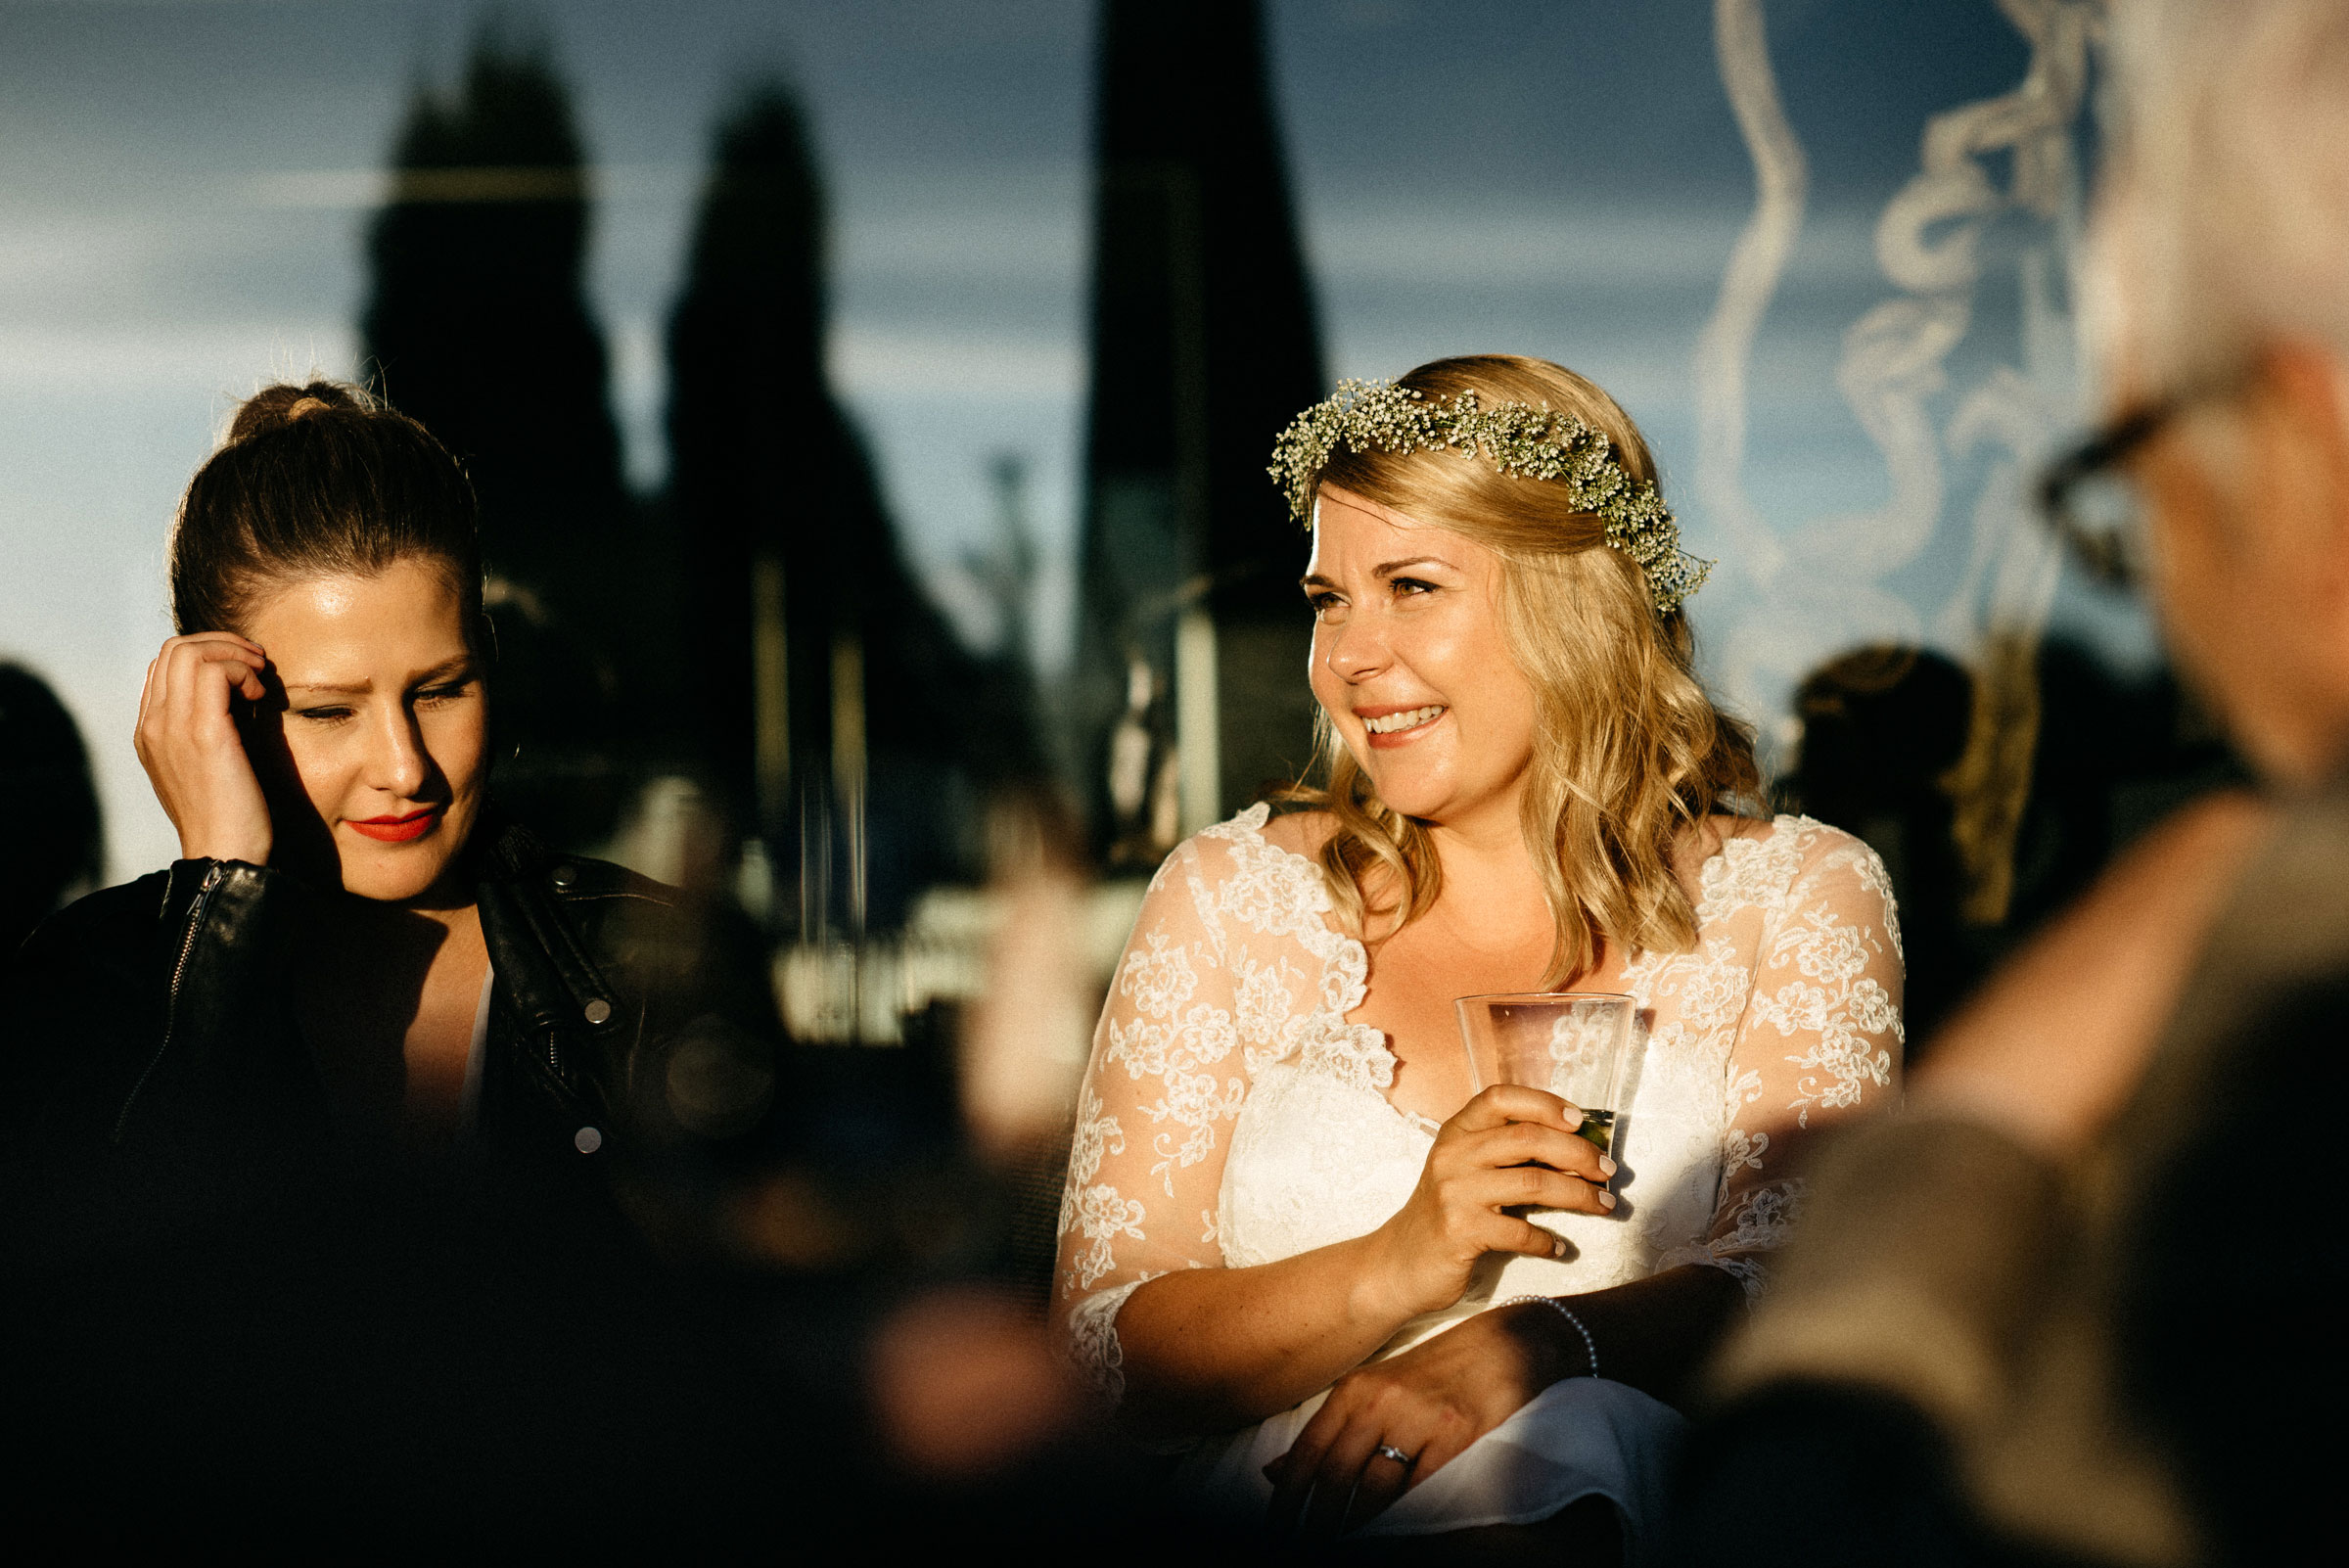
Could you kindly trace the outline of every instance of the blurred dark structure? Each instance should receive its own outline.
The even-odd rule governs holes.
[[[0,877],[0,960],[13,953],[25,936],[72,892],[96,886],[102,880],[104,853],[101,812],[84,745],[72,717],[41,676],[16,663],[0,663],[0,812],[23,827]]]
[[[2135,680],[2119,674],[2077,641],[1993,641],[1972,674],[1939,654],[1903,646],[1876,645],[1841,655],[1804,679],[1795,700],[1805,731],[1797,768],[1777,786],[1784,803],[1865,839],[1885,862],[1899,902],[1909,979],[1907,1013],[1912,1063],[1991,964],[2080,895],[2123,849],[2168,814],[2207,791],[2247,782],[2249,774],[2166,668]]]
[[[738,834],[762,839],[775,873],[779,922],[809,938],[895,927],[924,885],[978,872],[977,816],[987,793],[1043,775],[1027,670],[1017,648],[991,661],[967,652],[909,570],[885,510],[867,451],[831,392],[825,373],[824,199],[802,112],[785,88],[769,82],[750,89],[720,126],[691,246],[687,285],[670,322],[672,473],[667,505],[679,564],[693,762]]]
[[[617,428],[607,398],[607,347],[583,299],[583,270],[589,222],[589,178],[568,95],[541,43],[516,40],[492,26],[483,32],[453,94],[420,86],[394,148],[392,192],[369,236],[374,286],[362,319],[364,356],[392,402],[429,427],[466,462],[483,503],[484,542],[501,657],[498,793],[553,841],[583,850],[610,835],[630,784],[619,760],[636,739],[625,718],[648,705],[622,702],[621,671],[636,671],[639,648],[660,644],[640,606],[659,597],[661,560],[623,484]]]
[[[1293,777],[1311,754],[1313,704],[1303,676],[1311,630],[1295,585],[1307,545],[1266,472],[1277,431],[1324,392],[1320,347],[1267,76],[1263,23],[1256,0],[1208,0],[1185,6],[1105,0],[1100,36],[1092,351],[1081,587],[1082,604],[1072,751],[1083,772],[1096,840],[1126,863],[1154,863],[1178,830],[1197,828],[1248,800],[1266,780]]]
[[[2182,806],[2212,790],[2250,783],[2252,776],[2217,727],[2166,666],[2135,680],[2116,672],[2090,647],[2070,639],[2045,643],[2036,657],[2038,713],[2031,790],[2015,837],[2012,899],[2004,917],[2007,934],[2017,938],[2068,904],[2131,842]]]
[[[1842,655],[1804,679],[1795,696],[1795,711],[1804,727],[1799,765],[1779,786],[1792,807],[1864,838],[1884,861],[1898,900],[1908,969],[1906,1012],[1912,1042],[1926,1038],[1977,978],[1977,965],[1959,918],[1966,885],[1954,831],[1953,774],[1966,751],[1973,707],[1972,680],[1960,667],[1939,654],[1899,645],[1876,645]]]

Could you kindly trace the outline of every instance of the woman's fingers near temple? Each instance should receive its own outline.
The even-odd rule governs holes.
[[[229,634],[207,634],[202,637],[188,639],[183,645],[193,653],[199,665],[215,667],[234,689],[250,700],[258,700],[266,689],[259,677],[266,665],[266,656],[257,645]]]

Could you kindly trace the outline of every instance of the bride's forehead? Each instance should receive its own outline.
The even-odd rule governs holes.
[[[1405,560],[1441,562],[1465,571],[1475,571],[1491,559],[1491,552],[1472,539],[1442,527],[1414,522],[1384,507],[1369,509],[1371,503],[1331,505],[1326,497],[1315,513],[1309,571],[1325,576],[1373,571],[1384,563]]]

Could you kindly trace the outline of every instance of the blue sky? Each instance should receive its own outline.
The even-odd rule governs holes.
[[[278,374],[351,372],[362,233],[380,163],[415,82],[452,76],[482,8],[420,0],[0,0],[0,654],[29,661],[58,683],[97,754],[116,874],[157,864],[172,848],[127,745],[141,670],[164,633],[161,544],[173,502],[238,396]],[[833,203],[834,378],[870,436],[907,546],[975,640],[992,631],[960,564],[992,528],[987,464],[1007,449],[1030,460],[1034,516],[1048,546],[1038,655],[1063,657],[1083,379],[1092,7],[1083,0],[669,0],[659,6],[579,0],[520,13],[550,36],[599,172],[591,294],[615,351],[614,392],[640,484],[662,475],[660,342],[712,119],[741,80],[781,71],[807,99]],[[1757,619],[1802,620],[1822,646],[1848,630],[1795,584],[1741,575],[1730,538],[1690,493],[1698,435],[1691,362],[1754,196],[1753,168],[1718,74],[1707,0],[1269,0],[1276,90],[1334,376],[1391,374],[1442,353],[1502,348],[1561,359],[1612,389],[1650,433],[1695,549],[1729,559],[1696,615],[1701,635],[1729,648]],[[1887,467],[1837,386],[1851,324],[1897,293],[1872,251],[1876,214],[1915,174],[1926,116],[2015,87],[2030,50],[1991,0],[1776,0],[1764,6],[1784,112],[1811,164],[1807,220],[1753,349],[1745,490],[1772,530],[1880,504]],[[2045,236],[2004,217],[1988,226],[1967,329],[1929,406],[1941,421],[1995,365],[2021,357],[2014,259]],[[1925,626],[1963,570],[1982,458],[1953,438],[1940,527],[1880,584]],[[2066,589],[2055,610],[2125,649],[2142,647],[2142,627]],[[1762,671],[1737,693],[1765,721],[1784,675]]]

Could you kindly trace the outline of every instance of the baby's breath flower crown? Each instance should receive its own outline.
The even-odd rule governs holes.
[[[1357,453],[1453,449],[1482,456],[1505,475],[1565,484],[1576,508],[1603,519],[1606,542],[1639,564],[1658,614],[1670,615],[1702,585],[1713,564],[1681,551],[1677,523],[1652,483],[1637,482],[1613,458],[1610,440],[1572,415],[1512,401],[1484,408],[1473,390],[1437,401],[1389,381],[1341,380],[1333,396],[1301,414],[1277,438],[1269,474],[1281,484],[1295,519],[1310,525],[1318,479],[1341,444]]]

